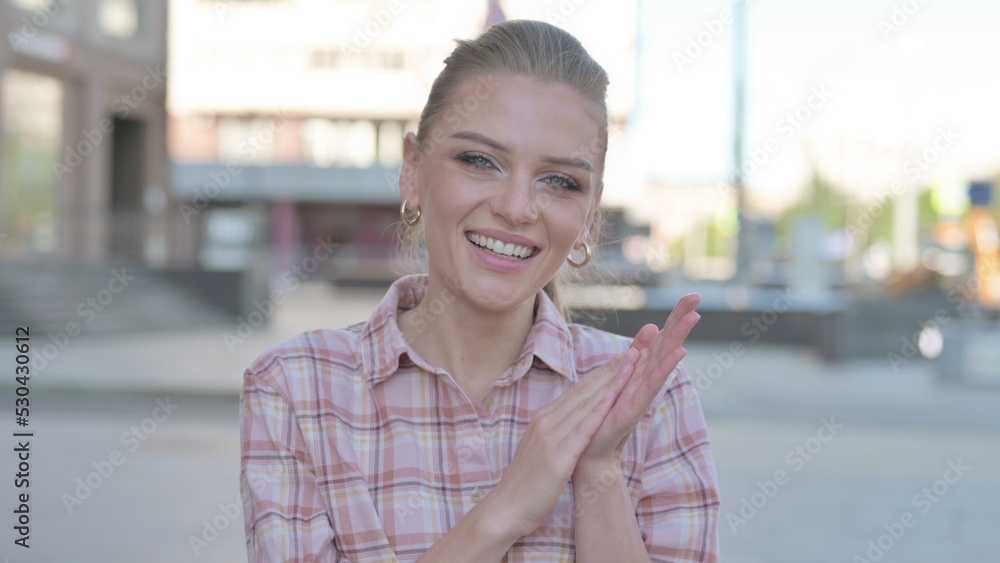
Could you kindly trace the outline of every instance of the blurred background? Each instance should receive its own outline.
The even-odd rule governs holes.
[[[706,410],[723,496],[720,538],[724,562],[1000,561],[1000,234],[1000,93],[999,4],[982,0],[791,1],[517,0],[0,0],[0,308],[2,400],[11,432],[32,431],[30,550],[14,544],[17,488],[8,484],[3,554],[11,561],[245,561],[239,492],[238,400],[242,371],[264,348],[299,331],[365,321],[391,281],[410,270],[394,251],[402,134],[413,131],[432,82],[455,43],[505,19],[540,19],[572,32],[609,73],[610,142],[604,188],[605,225],[598,258],[567,293],[579,321],[630,336],[648,321],[661,323],[681,294],[701,293],[701,314],[685,362]],[[15,329],[30,326],[30,421],[16,422]],[[1,457],[12,476],[18,467],[13,436]]]

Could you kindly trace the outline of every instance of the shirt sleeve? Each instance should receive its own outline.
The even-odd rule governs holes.
[[[241,485],[249,562],[322,562],[341,561],[334,546],[333,529],[317,481],[306,443],[293,410],[288,401],[258,375],[248,370],[245,375],[240,405],[242,446]],[[275,362],[274,369],[281,370],[280,363]]]
[[[652,562],[682,562],[717,563],[719,558],[718,548],[719,490],[704,417],[695,388],[683,367],[679,367],[666,386],[665,392],[655,403],[650,419],[649,436],[641,482],[641,492],[636,514],[641,534]]]

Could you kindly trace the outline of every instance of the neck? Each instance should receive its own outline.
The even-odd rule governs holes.
[[[432,364],[445,370],[463,387],[486,387],[504,373],[518,358],[534,321],[534,299],[528,299],[513,308],[501,311],[485,311],[474,306],[466,297],[446,288],[432,279],[429,283],[427,294],[417,307],[400,317],[399,326],[408,342],[421,357]]]

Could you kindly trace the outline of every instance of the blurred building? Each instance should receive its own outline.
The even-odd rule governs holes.
[[[342,280],[391,280],[399,275],[391,263],[393,226],[399,219],[398,177],[404,132],[413,131],[433,81],[458,38],[476,37],[486,26],[489,3],[452,0],[334,2],[317,0],[233,1],[172,0],[170,14],[169,145],[174,196],[182,202],[174,213],[192,225],[187,239],[177,241],[177,260],[208,269],[246,269],[261,258],[259,248],[270,248],[271,273],[282,273],[324,239],[340,245],[333,259],[323,265],[325,275]],[[621,134],[628,113],[612,107],[612,122]]]
[[[168,181],[166,150],[166,5],[148,0],[1,0],[0,25],[4,40],[0,44],[0,137],[3,149],[0,164],[0,257],[41,257],[96,262],[112,257],[153,262],[166,262],[170,225],[165,215]]]

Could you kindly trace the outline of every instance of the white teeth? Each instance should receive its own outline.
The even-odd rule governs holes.
[[[466,236],[470,241],[477,245],[488,249],[498,254],[524,259],[532,254],[532,249],[529,247],[507,243],[474,233],[470,233]]]

